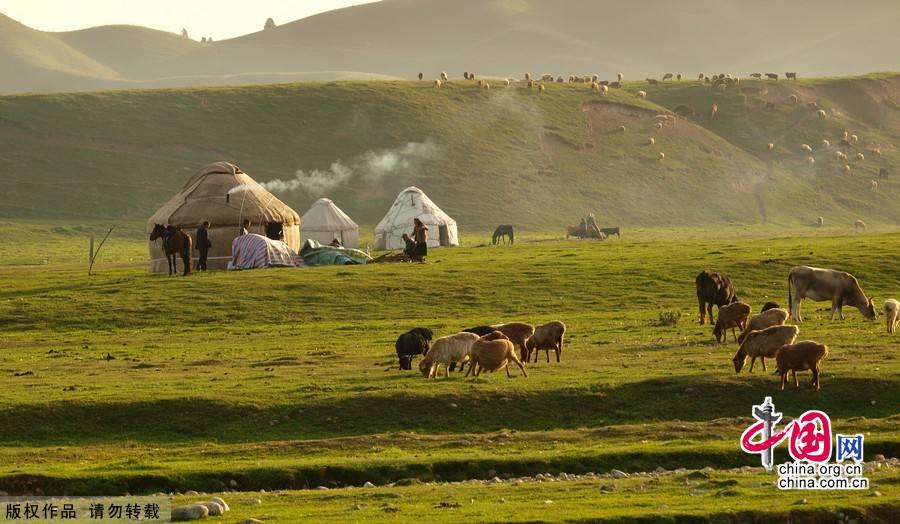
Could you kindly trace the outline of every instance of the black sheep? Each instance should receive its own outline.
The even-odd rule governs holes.
[[[429,349],[429,342],[432,340],[433,334],[431,330],[426,328],[416,327],[399,336],[395,344],[396,353],[398,357],[401,370],[412,370],[412,358],[416,355],[423,355],[427,353]]]

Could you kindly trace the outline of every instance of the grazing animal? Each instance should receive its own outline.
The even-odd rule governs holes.
[[[646,80],[650,85],[654,85],[659,83],[659,81],[655,79],[651,78],[646,78]]]
[[[543,94],[545,91],[545,86],[542,84],[541,83],[538,87],[538,90],[539,94]]]
[[[850,138],[850,141],[854,144],[858,143],[859,139],[857,135],[855,134],[851,134],[849,138]]]
[[[778,74],[772,73],[766,73],[766,75],[765,75],[767,79],[778,80]]]
[[[811,156],[807,157],[807,162],[810,164],[814,164],[815,162],[815,158]]]
[[[797,73],[795,72],[786,72],[785,75],[786,79],[792,80],[796,80],[797,78]]]
[[[192,257],[192,240],[191,236],[180,229],[171,225],[165,226],[161,224],[155,224],[153,229],[150,234],[149,239],[151,241],[161,240],[163,250],[166,256],[170,276],[177,274],[177,269],[176,254],[181,256],[183,267],[183,277],[191,273]]]
[[[710,120],[714,119],[717,115],[718,111],[718,106],[716,103],[712,103],[710,111]]]
[[[530,73],[525,73],[525,80],[527,81],[531,81],[532,79],[532,77]]]
[[[528,351],[527,346],[527,340],[533,336],[535,332],[535,327],[530,324],[518,322],[514,322],[491,326],[496,330],[500,332],[516,346],[518,346],[523,360],[527,360]]]
[[[436,88],[440,88],[442,84],[441,80],[437,79],[434,80],[434,85]]]
[[[832,321],[837,313],[843,321],[842,305],[846,304],[855,307],[869,320],[874,320],[877,316],[872,298],[867,298],[855,277],[848,273],[831,269],[824,269],[806,266],[798,266],[791,269],[788,277],[791,318],[798,322],[802,321],[801,312],[801,304],[803,299],[808,298],[815,301],[821,301],[832,300],[831,316]]]
[[[796,94],[791,94],[789,97],[789,101],[792,105],[796,105],[799,101],[799,99]]]
[[[536,328],[533,336],[526,341],[527,354],[523,360],[527,363],[534,351],[534,362],[537,363],[538,359],[538,351],[545,350],[548,364],[550,361],[550,350],[555,351],[556,355],[556,361],[560,363],[560,357],[563,347],[563,342],[566,329],[566,325],[560,321],[550,321]]]
[[[663,81],[667,80],[671,80],[674,76],[674,74],[672,73],[665,73],[663,77],[662,78]]]
[[[418,79],[421,80],[422,80],[424,76],[422,72],[418,73]]]
[[[501,239],[505,245],[508,239],[509,245],[512,245],[514,241],[514,234],[513,225],[501,225],[496,228],[492,236],[492,245],[497,245]]]
[[[497,331],[480,338],[474,342],[470,355],[470,364],[466,376],[473,374],[477,376],[483,371],[495,371],[506,368],[507,376],[511,377],[508,366],[510,361],[516,364],[521,370],[524,376],[527,377],[527,372],[522,362],[516,354],[513,343],[502,333]]]
[[[900,303],[895,299],[887,299],[884,304],[883,308],[883,312],[885,319],[886,328],[888,333],[894,333],[898,324],[900,321]]]
[[[830,141],[826,139],[823,139],[822,142],[822,147],[826,149],[830,148]]]
[[[864,161],[865,159],[864,153],[858,152],[855,157],[856,160],[859,161]]]
[[[618,89],[622,87],[622,85],[621,81],[614,81],[616,82],[610,82],[608,87]]]
[[[472,347],[480,337],[474,333],[463,332],[436,339],[427,353],[420,362],[419,369],[426,378],[434,378],[440,365],[445,365],[445,377],[449,377],[452,366],[458,363],[464,366],[469,359]]]
[[[816,221],[818,227],[824,227],[824,218],[820,216],[819,216]]]
[[[655,143],[655,139],[652,137],[650,137],[647,142],[647,145],[654,145]]]
[[[764,371],[767,371],[765,359],[776,357],[777,352],[783,345],[793,343],[799,333],[799,327],[790,325],[779,325],[760,330],[755,330],[748,333],[733,358],[733,362],[736,374],[740,372],[749,356],[751,360],[749,372],[752,373],[756,358],[760,358]]]
[[[772,143],[769,143],[767,144],[767,148],[769,151],[773,151],[775,147],[776,146]]]
[[[400,335],[395,344],[396,353],[398,357],[401,370],[412,370],[411,364],[413,356],[427,354],[429,350],[429,345],[433,335],[432,331],[426,328],[418,327],[412,329],[407,332]]]
[[[851,170],[851,166],[848,164],[847,164],[843,166],[843,170],[845,174],[850,174]]]
[[[773,309],[780,308],[779,304],[773,301],[767,301],[763,306],[760,312],[764,312]]]
[[[804,151],[808,152],[812,152],[812,148],[810,145],[806,144],[801,144],[801,149]]]
[[[654,124],[654,128],[657,130],[661,130],[664,126],[662,122],[658,122]]]
[[[827,115],[825,111],[820,109],[817,113],[820,119],[825,119]]]
[[[872,180],[870,186],[871,191],[873,192],[877,192],[878,190],[878,183],[876,180]]]
[[[622,82],[624,78],[624,77],[623,73],[618,73],[617,76],[617,80],[618,82]]]
[[[792,373],[796,388],[799,387],[796,371],[812,370],[811,386],[816,390],[820,390],[820,362],[828,353],[828,346],[809,340],[782,346],[776,354],[777,369],[776,373],[781,375],[780,389],[784,390],[788,371]]]
[[[749,319],[742,332],[737,339],[738,343],[742,343],[750,332],[755,331],[763,330],[770,327],[783,325],[789,316],[788,311],[779,307],[775,302],[770,302],[763,306],[763,310]],[[768,307],[773,304],[776,307]]]
[[[641,90],[636,93],[636,94],[638,98],[646,99],[647,95],[647,94],[645,91]]]
[[[745,328],[748,318],[752,310],[751,305],[741,302],[734,302],[719,309],[719,317],[713,331],[714,336],[719,343],[724,342],[727,338],[727,329],[731,329],[734,340],[737,341],[737,337],[735,334],[735,328],[742,330]]]
[[[440,77],[441,81],[445,81],[444,82],[448,80],[448,76],[446,72],[441,72]]]
[[[496,331],[492,326],[485,325],[475,327],[463,330],[463,332],[472,333],[476,334],[480,337],[485,336]]]
[[[857,230],[862,229],[866,229],[866,225],[864,221],[860,219],[857,219],[854,224],[855,229]]]
[[[714,304],[719,310],[724,306],[738,301],[733,285],[728,277],[720,273],[709,270],[704,270],[699,273],[695,279],[696,291],[699,306],[700,316],[700,324],[703,325],[708,319],[710,324],[714,321],[712,310]]]
[[[752,73],[748,76],[752,77],[750,78],[761,79],[763,75],[762,74],[762,73]]]
[[[658,156],[658,160],[662,163],[665,159],[665,153],[663,152],[659,152]]]
[[[619,239],[621,239],[620,231],[620,227],[608,227],[606,228],[599,228],[600,232],[608,237],[614,235]]]

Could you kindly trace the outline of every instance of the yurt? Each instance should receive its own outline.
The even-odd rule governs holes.
[[[208,258],[208,269],[226,269],[232,254],[232,241],[239,235],[243,220],[250,219],[250,232],[262,235],[272,239],[282,239],[295,253],[300,247],[299,225],[300,219],[298,214],[233,164],[219,162],[205,166],[189,179],[181,190],[153,214],[148,221],[148,234],[156,224],[171,225],[182,228],[194,238],[196,229],[204,220],[211,223],[209,235],[212,245]],[[168,267],[160,241],[149,242],[150,272],[168,272]],[[195,262],[200,253],[194,249],[192,257]]]
[[[399,194],[385,216],[375,228],[375,250],[384,250],[401,249],[405,247],[402,237],[404,233],[411,234],[413,230],[413,218],[419,218],[429,229],[428,247],[449,246],[458,246],[457,224],[453,219],[439,208],[423,191],[416,187],[408,187]]]
[[[301,245],[308,239],[313,239],[322,244],[329,244],[335,239],[339,240],[345,248],[359,248],[359,227],[353,220],[328,198],[322,198],[316,201],[313,205],[301,218]]]

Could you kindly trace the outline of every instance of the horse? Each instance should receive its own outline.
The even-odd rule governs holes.
[[[492,244],[496,246],[501,239],[505,244],[508,237],[508,245],[512,245],[514,241],[514,231],[512,225],[499,225],[495,230],[492,237]]]
[[[150,235],[149,240],[154,241],[158,239],[162,239],[163,249],[166,255],[169,269],[169,275],[177,274],[176,254],[180,254],[183,263],[184,269],[183,275],[185,276],[191,273],[191,262],[192,240],[191,236],[181,230],[170,225],[165,227],[161,224],[156,224]]]

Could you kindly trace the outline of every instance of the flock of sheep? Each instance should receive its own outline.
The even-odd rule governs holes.
[[[701,272],[695,280],[700,312],[700,323],[712,322],[712,305],[719,307],[719,316],[712,332],[718,343],[726,342],[729,328],[739,348],[732,359],[736,373],[740,373],[749,358],[751,372],[758,357],[766,371],[766,358],[775,358],[783,391],[789,371],[793,376],[794,384],[798,385],[796,372],[808,370],[812,372],[812,388],[820,389],[820,362],[828,353],[828,346],[809,340],[796,342],[800,330],[798,326],[785,324],[789,316],[796,322],[803,321],[800,311],[803,298],[832,301],[832,319],[838,314],[843,321],[842,305],[846,304],[856,307],[867,318],[873,320],[877,317],[872,299],[865,296],[856,278],[848,273],[834,270],[800,266],[792,269],[789,275],[789,290],[790,312],[773,302],[767,302],[758,314],[751,316],[752,309],[749,304],[739,301],[730,279],[723,274],[708,270]],[[900,302],[894,299],[887,299],[883,307],[887,331],[892,334],[900,321]],[[735,329],[740,329],[740,335],[735,335]]]
[[[433,333],[429,328],[417,327],[399,336],[394,346],[402,369],[407,370],[412,368],[412,358],[418,355],[424,355],[419,365],[420,372],[427,378],[434,378],[440,366],[444,366],[444,372],[446,377],[459,364],[461,372],[468,363],[467,375],[477,376],[483,371],[497,371],[505,369],[510,377],[509,364],[516,364],[527,378],[527,372],[523,362],[529,362],[532,354],[536,363],[540,350],[545,351],[548,364],[550,360],[550,351],[555,352],[556,362],[560,361],[566,327],[562,321],[552,321],[536,327],[528,323],[514,322],[496,325],[474,327],[432,341]],[[516,345],[521,353],[516,353]]]

